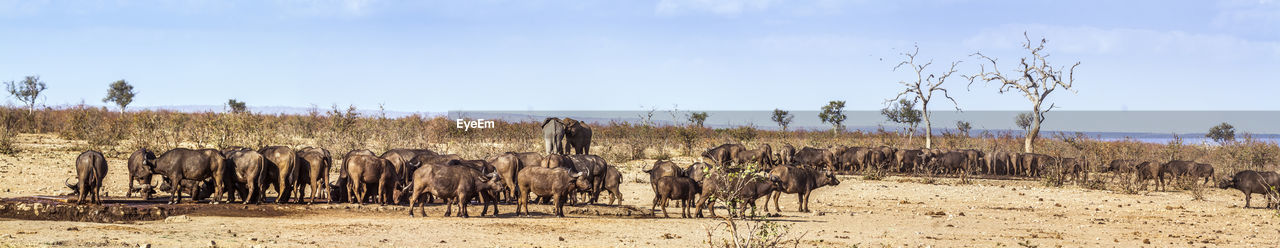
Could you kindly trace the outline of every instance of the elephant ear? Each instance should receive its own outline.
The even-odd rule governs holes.
[[[553,121],[556,121],[558,124],[560,121],[558,118],[554,117],[547,117],[542,124],[542,126],[546,126],[549,123]]]

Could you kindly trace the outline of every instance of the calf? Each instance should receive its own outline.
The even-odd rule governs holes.
[[[605,177],[603,183],[603,190],[608,192],[610,197],[609,205],[621,205],[623,201],[623,196],[620,191],[620,187],[622,176],[615,166],[610,165],[606,167]]]
[[[681,207],[682,212],[680,217],[685,218],[692,217],[689,212],[689,208],[693,205],[693,201],[701,191],[701,189],[697,182],[690,178],[681,176],[666,176],[661,178],[657,182],[657,191],[654,193],[659,200],[664,216],[668,218],[670,217],[666,208],[669,204],[669,200],[679,200],[683,203]]]
[[[686,176],[681,168],[674,163],[668,160],[658,160],[648,169],[643,170],[644,173],[649,174],[649,181],[655,193],[657,190],[657,182],[661,177],[670,176]],[[653,201],[654,206],[658,203],[658,197],[654,197]]]
[[[1225,189],[1229,188],[1233,188],[1241,191],[1244,195],[1246,203],[1245,208],[1249,208],[1252,194],[1262,194],[1267,200],[1267,208],[1275,207],[1273,204],[1272,199],[1277,197],[1276,189],[1280,186],[1280,176],[1274,172],[1260,172],[1249,170],[1239,172],[1231,178],[1224,180],[1219,183],[1219,188]]]

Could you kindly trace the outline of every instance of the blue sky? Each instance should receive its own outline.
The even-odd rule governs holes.
[[[25,75],[40,75],[49,85],[46,104],[100,103],[109,82],[126,78],[140,93],[133,106],[218,105],[233,97],[257,106],[355,105],[367,109],[383,104],[391,111],[499,110],[636,110],[649,107],[712,110],[815,110],[830,100],[844,100],[855,110],[876,110],[900,89],[896,82],[913,78],[909,72],[892,70],[904,51],[918,43],[921,57],[943,64],[960,59],[959,73],[976,73],[979,61],[967,55],[979,51],[997,57],[1008,67],[1025,53],[1019,47],[1024,30],[1034,38],[1047,37],[1052,63],[1065,66],[1077,61],[1076,93],[1061,91],[1050,98],[1062,110],[1279,110],[1280,62],[1280,1],[851,1],[819,0],[497,1],[275,0],[62,1],[0,0],[0,81],[20,80]],[[1030,106],[1021,95],[998,95],[995,87],[977,83],[965,91],[968,82],[958,77],[947,83],[962,108],[969,110],[1025,110]],[[934,104],[934,110],[952,109],[949,101]]]

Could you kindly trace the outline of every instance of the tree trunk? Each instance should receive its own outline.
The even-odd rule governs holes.
[[[1039,104],[1038,101],[1033,109],[1033,113],[1032,128],[1028,132],[1024,140],[1024,153],[1034,153],[1033,142],[1038,136],[1041,126],[1042,119],[1041,118],[1042,113],[1040,111]]]
[[[928,106],[928,102],[926,100],[922,105],[922,113],[926,125],[925,134],[925,148],[932,149],[931,128],[931,122],[929,114]]]

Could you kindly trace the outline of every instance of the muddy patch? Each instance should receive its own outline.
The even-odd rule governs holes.
[[[0,199],[0,218],[6,218],[30,220],[44,220],[110,223],[129,223],[137,221],[151,221],[164,220],[170,216],[183,215],[209,216],[250,217],[268,217],[281,216],[287,214],[283,210],[268,206],[229,204],[214,204],[192,203],[171,205],[165,204],[161,201],[150,201],[119,199],[105,199],[102,204],[92,205],[87,204],[79,205],[66,202],[66,197],[58,196],[50,197],[40,196]]]

